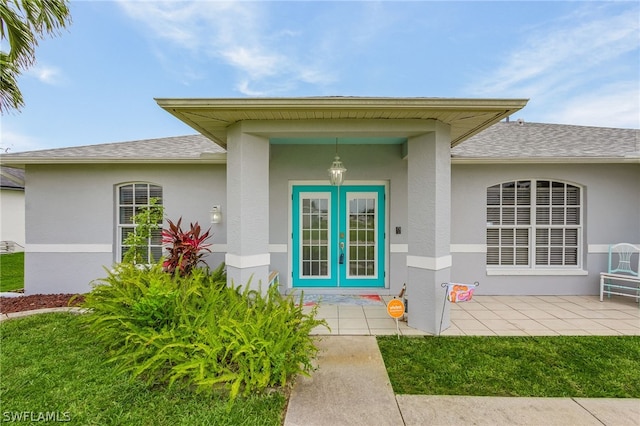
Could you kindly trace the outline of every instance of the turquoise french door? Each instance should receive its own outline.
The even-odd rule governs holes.
[[[293,287],[385,287],[385,185],[351,185],[335,186],[295,185],[292,189],[292,277]]]

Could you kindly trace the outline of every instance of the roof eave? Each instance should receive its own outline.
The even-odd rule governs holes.
[[[331,120],[337,111],[352,113],[359,110],[370,113],[375,110],[400,112],[405,111],[464,112],[470,115],[464,119],[479,115],[491,114],[484,122],[470,126],[468,130],[452,138],[451,147],[455,146],[467,139],[523,108],[529,99],[416,98],[386,98],[374,97],[370,98],[350,97],[314,97],[310,98],[154,98],[159,106],[174,116],[226,149],[226,133],[219,130],[242,120],[251,120],[243,112],[290,110],[303,111],[315,110],[322,111],[331,111],[331,116],[323,119]],[[200,120],[194,110],[217,111],[224,114],[226,118],[202,115]],[[282,118],[269,118],[276,121]]]
[[[69,165],[73,164],[77,165],[92,164],[187,164],[226,164],[226,153],[224,154],[216,154],[208,155],[202,158],[187,159],[183,158],[114,158],[60,158],[24,157],[8,159],[9,158],[2,158],[3,165],[24,169],[28,165],[53,165],[60,164]]]
[[[491,158],[483,157],[458,157],[452,156],[452,164],[541,164],[629,164],[640,163],[640,157],[629,156],[625,157],[519,157],[495,157]]]
[[[418,98],[352,97],[300,97],[298,98],[154,98],[161,108],[174,107],[182,107],[232,109],[295,108],[315,109],[319,107],[337,109],[372,108],[378,108],[382,107],[395,109],[414,108],[422,109],[426,108],[437,109],[458,109],[462,107],[471,107],[481,109],[493,109],[507,106],[513,108],[523,108],[529,99],[497,98]]]

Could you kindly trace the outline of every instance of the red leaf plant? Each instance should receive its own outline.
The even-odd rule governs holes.
[[[205,263],[202,259],[206,252],[212,252],[209,248],[212,244],[205,244],[204,241],[210,237],[210,229],[201,235],[201,226],[197,223],[190,223],[190,230],[184,232],[181,228],[182,217],[175,224],[167,218],[169,229],[162,229],[162,243],[169,246],[165,249],[169,252],[163,263],[163,267],[164,271],[174,275],[178,272],[182,276],[189,275],[191,272],[200,262]]]

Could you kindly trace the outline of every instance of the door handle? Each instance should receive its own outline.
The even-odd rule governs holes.
[[[340,265],[344,264],[344,242],[340,242],[339,247],[340,247],[339,262]]]

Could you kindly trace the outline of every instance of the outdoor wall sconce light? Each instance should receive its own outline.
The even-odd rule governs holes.
[[[222,215],[221,210],[219,205],[215,205],[210,212],[210,217],[211,223],[215,224],[220,223],[222,219]]]
[[[336,137],[336,154],[333,162],[331,166],[328,170],[331,185],[339,186],[343,183],[344,177],[344,173],[348,170],[344,166],[340,159],[338,155],[338,140]]]

